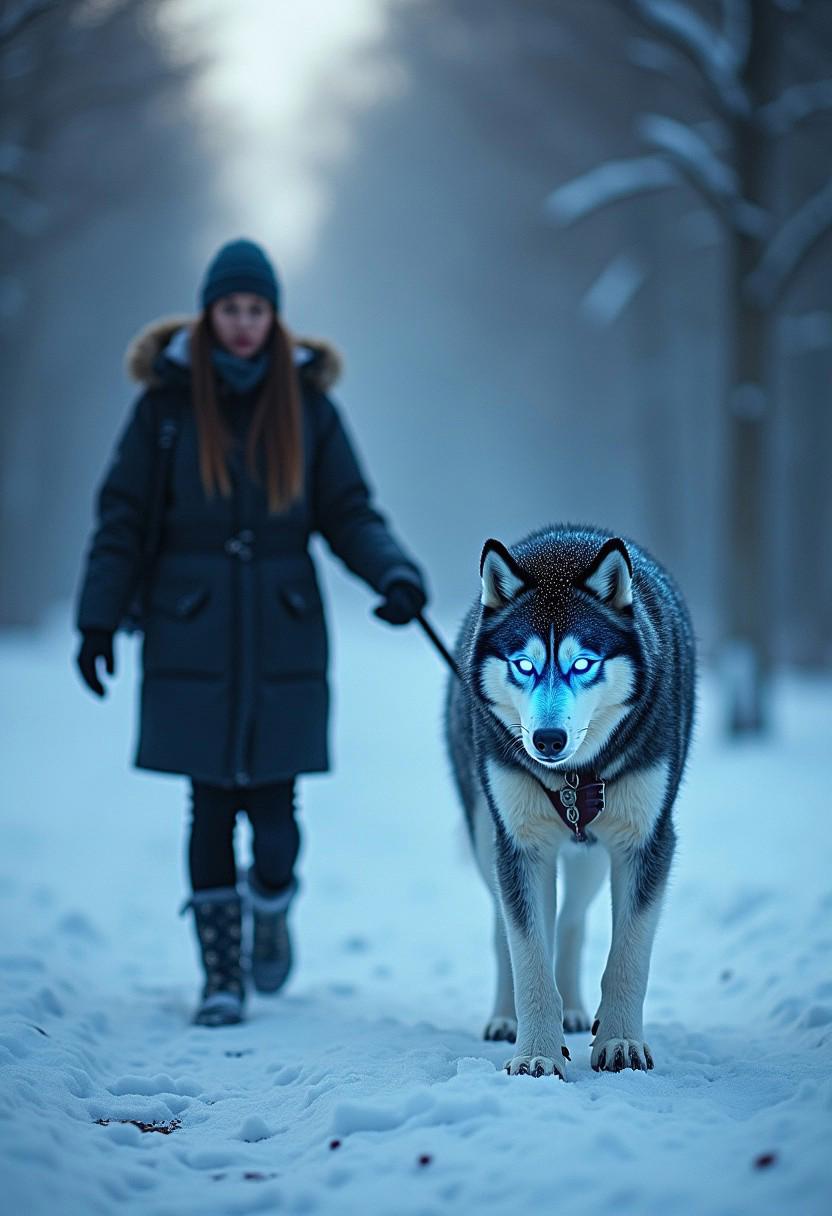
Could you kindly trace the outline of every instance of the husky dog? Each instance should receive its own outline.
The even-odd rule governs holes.
[[[594,1070],[652,1069],[652,1054],[643,1039],[642,1014],[652,944],[675,841],[672,813],[690,739],[694,690],[694,640],[688,612],[671,578],[644,550],[607,532],[569,525],[537,531],[509,549],[495,539],[487,540],[481,556],[481,598],[466,615],[455,649],[459,676],[451,681],[446,709],[447,744],[478,865],[494,899],[498,991],[484,1038],[517,1043],[507,1072],[565,1076],[565,1032],[591,1028],[580,994],[580,964],[586,911],[609,869],[612,900],[612,939],[594,1022],[591,1064]],[[557,862],[560,858],[564,885],[555,927]]]

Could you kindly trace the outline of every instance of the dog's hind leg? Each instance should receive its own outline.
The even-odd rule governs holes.
[[[495,903],[494,932],[494,942],[497,965],[497,981],[493,1012],[484,1030],[485,1040],[516,1042],[517,1024],[511,961],[501,909]]]
[[[484,1039],[489,1040],[515,1042],[517,1028],[511,960],[496,882],[495,865],[494,822],[484,798],[476,809],[473,820],[475,852],[479,869],[494,899],[494,942],[497,970],[496,990],[493,1011],[484,1029]]]
[[[604,881],[608,871],[608,853],[599,843],[580,845],[570,844],[562,849],[559,856],[563,863],[564,893],[557,917],[555,974],[557,987],[563,1000],[564,1010],[563,1020],[565,1032],[589,1031],[590,1020],[581,997],[580,971],[587,909]]]

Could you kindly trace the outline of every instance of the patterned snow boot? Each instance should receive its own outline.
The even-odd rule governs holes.
[[[243,1019],[244,990],[241,963],[241,936],[242,928],[241,899],[235,887],[195,891],[184,907],[193,908],[195,928],[205,974],[205,981],[200,1004],[193,1018],[193,1024],[213,1027],[240,1023]]]
[[[248,898],[253,914],[251,961],[251,975],[256,990],[261,993],[273,993],[279,990],[287,980],[292,964],[292,949],[287,920],[287,912],[298,888],[297,881],[293,879],[286,888],[276,892],[265,889],[258,879],[252,865],[247,872]]]

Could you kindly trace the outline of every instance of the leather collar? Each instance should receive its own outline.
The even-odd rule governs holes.
[[[605,810],[605,782],[597,775],[591,780],[581,780],[577,772],[565,773],[566,784],[560,791],[550,791],[541,781],[541,787],[566,827],[574,833],[576,841],[583,843],[589,841],[585,829]]]

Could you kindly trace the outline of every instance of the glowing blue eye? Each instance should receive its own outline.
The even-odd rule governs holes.
[[[576,660],[572,666],[573,673],[580,674],[585,674],[595,665],[595,661],[582,657]]]
[[[524,675],[531,675],[534,671],[534,664],[526,658],[515,661],[516,668]]]

